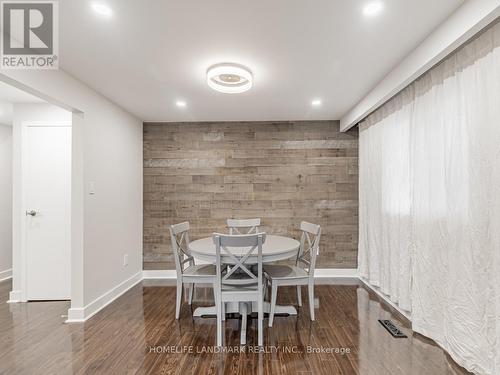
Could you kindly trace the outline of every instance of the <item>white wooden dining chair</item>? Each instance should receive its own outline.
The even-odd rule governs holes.
[[[261,218],[256,218],[254,219],[227,219],[227,225],[229,228],[229,234],[244,234],[259,233],[259,227],[261,223]]]
[[[261,233],[242,235],[229,235],[214,233],[213,238],[216,248],[216,264],[217,282],[216,291],[218,303],[216,307],[217,311],[217,345],[222,346],[222,305],[227,302],[239,302],[242,316],[242,330],[246,329],[247,316],[246,305],[247,302],[256,302],[258,313],[258,345],[263,347],[263,320],[264,316],[263,305],[263,292],[264,286],[262,256],[262,246],[265,241],[266,233]],[[233,265],[225,270],[223,266],[225,262]],[[252,265],[256,265],[256,271],[251,267]],[[249,264],[249,258],[252,260]]]
[[[183,284],[189,284],[189,291],[188,304],[192,304],[194,285],[198,283],[211,284],[214,286],[214,298],[217,304],[215,289],[216,277],[216,270],[215,265],[208,264],[196,265],[194,259],[189,250],[189,232],[190,226],[188,221],[170,226],[170,233],[172,246],[176,269],[177,281],[176,309],[175,318],[179,320],[183,289]]]
[[[227,225],[229,229],[229,234],[233,235],[234,234],[246,234],[259,233],[259,227],[261,223],[261,218],[254,218],[252,219],[227,219]],[[222,319],[225,320],[225,306],[223,303],[222,315]]]
[[[302,233],[295,266],[283,265],[266,265],[264,268],[265,275],[271,286],[271,304],[269,316],[269,327],[272,327],[276,305],[277,291],[279,286],[297,286],[297,295],[298,305],[302,307],[301,294],[301,285],[308,285],[308,290],[310,314],[311,321],[315,321],[314,308],[314,275],[316,260],[319,251],[319,244],[321,233],[321,226],[303,221],[300,225]]]

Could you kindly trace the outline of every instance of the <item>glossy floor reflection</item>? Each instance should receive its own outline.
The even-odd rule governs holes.
[[[239,346],[239,319],[227,319],[225,329],[226,353],[213,353],[215,337],[215,318],[191,318],[191,308],[184,303],[180,321],[174,320],[175,300],[175,287],[159,281],[143,281],[84,324],[63,324],[69,303],[65,302],[35,302],[24,304],[6,304],[11,282],[0,282],[0,374],[274,374],[361,374],[365,375],[412,374],[467,374],[430,340],[412,333],[407,324],[378,301],[377,297],[353,280],[344,280],[342,285],[316,285],[317,303],[316,322],[310,323],[307,305],[300,309],[298,317],[276,317],[273,329],[266,328],[265,337],[266,353],[256,353],[256,320],[249,321],[247,346],[244,353]],[[409,339],[393,339],[376,320],[390,318],[404,329]],[[211,290],[198,289],[196,295],[196,305],[211,305]],[[295,304],[293,289],[281,288],[277,303]]]

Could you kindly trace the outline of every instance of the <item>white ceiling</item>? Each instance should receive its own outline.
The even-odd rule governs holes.
[[[95,0],[111,6],[113,17],[98,16],[91,8],[92,1],[83,0],[60,1],[60,51],[62,68],[145,121],[189,121],[338,119],[352,107],[437,26],[462,4],[464,0],[383,0],[384,10],[379,16],[368,18],[363,15],[363,8],[369,0],[209,0],[146,0]],[[221,62],[234,62],[248,66],[254,73],[254,86],[249,92],[233,95],[218,93],[208,88],[205,81],[205,73],[208,66]],[[311,107],[311,100],[321,97],[323,104],[318,108]],[[176,108],[176,100],[186,100],[187,108]]]

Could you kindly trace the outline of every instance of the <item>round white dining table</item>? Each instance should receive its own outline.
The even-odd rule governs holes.
[[[275,235],[267,235],[262,246],[262,258],[263,264],[296,257],[300,244],[297,240],[287,237]],[[197,259],[212,263],[216,263],[216,249],[212,237],[208,237],[190,242],[189,248],[193,256]],[[257,304],[252,302],[251,306],[235,302],[227,302],[225,312],[228,313],[240,313],[243,317],[240,342],[243,346],[246,342],[246,327],[247,319],[246,315],[257,311]],[[214,305],[207,307],[197,307],[193,313],[194,317],[201,317],[209,315],[216,315],[216,310]],[[297,312],[294,306],[290,306],[276,305],[275,314],[281,314],[296,315]],[[248,252],[249,248],[234,248],[228,247],[228,250],[236,256],[240,255],[243,256]],[[222,262],[226,264],[235,264],[232,258],[222,255]],[[249,257],[244,263],[257,263],[255,254]],[[269,302],[265,301],[263,306],[265,314],[270,311],[270,306]]]
[[[275,235],[266,235],[262,248],[262,259],[263,263],[268,263],[291,258],[296,257],[300,245],[299,241],[292,238]],[[189,244],[189,248],[194,257],[214,264],[216,260],[216,249],[212,237],[208,237],[193,241]],[[250,248],[236,248],[228,247],[229,251],[236,256],[240,255],[242,256],[246,254]],[[234,261],[231,257],[222,255],[222,263],[229,264],[233,264]],[[253,264],[257,263],[257,255],[252,255],[244,262],[247,263]]]

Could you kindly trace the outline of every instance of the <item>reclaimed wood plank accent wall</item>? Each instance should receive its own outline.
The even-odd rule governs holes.
[[[318,268],[356,268],[358,235],[358,129],[341,134],[338,121],[305,121],[300,122],[230,122],[196,123],[144,123],[144,270],[175,269],[171,252],[168,225],[184,221],[191,222],[191,240],[209,236],[215,231],[226,232],[226,219],[261,217],[263,230],[268,233],[299,237],[298,229],[300,221],[305,220],[322,225],[322,232]]]

